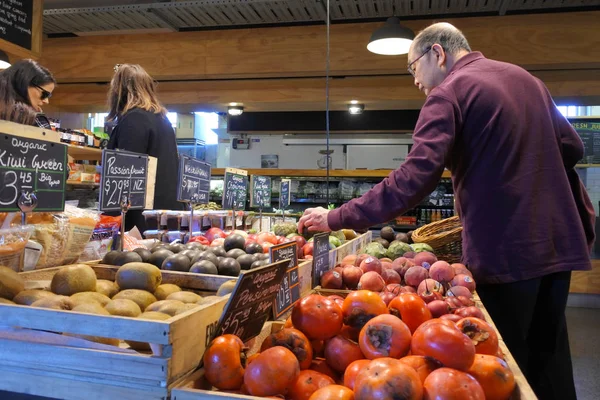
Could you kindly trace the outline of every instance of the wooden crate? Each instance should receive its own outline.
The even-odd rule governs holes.
[[[82,400],[119,399],[168,399],[170,389],[199,365],[209,337],[213,334],[229,296],[225,296],[164,321],[156,321],[114,316],[105,316],[11,305],[0,305],[0,376],[0,389],[4,390],[64,399]],[[163,283],[171,283],[202,293],[212,293],[230,277],[163,271]],[[151,343],[152,351],[147,353],[133,351],[123,344],[119,347],[101,344],[78,338],[66,336],[59,333],[77,334],[146,342]],[[28,287],[35,288],[46,287],[59,267],[22,273]],[[114,279],[117,267],[101,266],[92,266],[99,279]]]

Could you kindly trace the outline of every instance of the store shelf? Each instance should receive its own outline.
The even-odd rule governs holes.
[[[320,169],[245,169],[249,175],[259,175],[279,177],[327,177],[327,171]],[[389,169],[374,170],[360,169],[354,170],[330,170],[329,175],[331,177],[338,178],[342,177],[353,178],[383,178],[388,176],[393,170]],[[225,168],[212,168],[212,176],[224,176]],[[447,178],[451,177],[450,171],[444,170],[442,177]]]
[[[83,160],[100,161],[102,157],[102,150],[97,148],[85,147],[73,145],[67,145],[68,149],[68,155],[70,156],[75,160]]]

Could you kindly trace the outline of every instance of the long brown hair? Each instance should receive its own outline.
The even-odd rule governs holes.
[[[112,121],[125,114],[133,108],[140,108],[153,113],[166,116],[167,112],[158,99],[156,92],[157,83],[152,78],[140,65],[134,64],[122,64],[115,67],[115,73],[112,79],[108,95],[108,101],[110,109],[108,117],[108,121]]]

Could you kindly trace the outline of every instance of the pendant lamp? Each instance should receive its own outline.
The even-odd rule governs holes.
[[[2,70],[10,67],[11,66],[8,55],[4,52],[5,51],[0,50],[0,70]]]
[[[386,55],[394,55],[407,54],[411,44],[415,36],[412,30],[400,24],[400,19],[397,17],[389,17],[384,26],[376,30],[372,35],[369,44],[367,45],[367,49],[375,54]]]

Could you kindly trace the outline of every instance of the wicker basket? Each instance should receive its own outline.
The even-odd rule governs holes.
[[[450,263],[455,263],[460,262],[462,254],[462,238],[461,234],[463,229],[458,216],[453,217],[438,221],[425,225],[415,230],[412,235],[412,241],[416,243],[425,243],[432,247],[438,259],[444,260]]]

